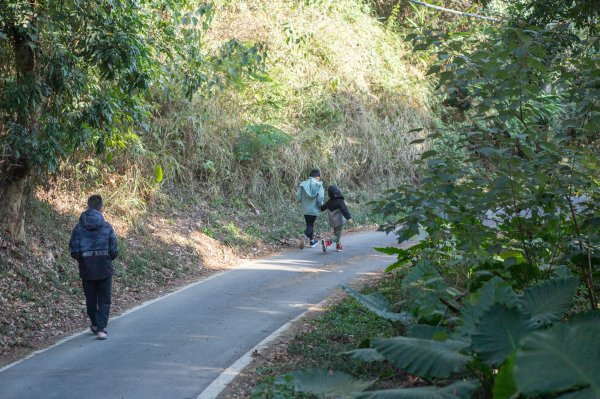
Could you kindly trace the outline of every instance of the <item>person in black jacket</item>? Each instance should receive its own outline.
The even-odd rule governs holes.
[[[333,235],[327,240],[321,240],[323,252],[326,252],[328,247],[334,242],[336,243],[336,251],[341,252],[343,248],[341,242],[341,238],[343,226],[346,220],[350,223],[352,223],[352,218],[349,212],[340,189],[335,185],[330,185],[328,188],[328,192],[329,200],[321,206],[321,211],[328,210],[329,222],[330,225],[333,229]]]
[[[113,228],[103,217],[103,203],[101,195],[92,195],[88,200],[88,209],[81,214],[78,224],[74,227],[69,244],[71,256],[78,261],[79,271],[86,300],[87,313],[91,322],[90,330],[102,341],[108,337],[105,329],[107,325],[110,311],[113,268],[112,261],[118,256],[118,247],[116,235]]]

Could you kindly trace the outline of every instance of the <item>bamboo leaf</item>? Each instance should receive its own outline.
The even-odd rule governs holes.
[[[162,182],[163,178],[163,171],[161,165],[156,165],[155,170],[155,182],[158,183]]]

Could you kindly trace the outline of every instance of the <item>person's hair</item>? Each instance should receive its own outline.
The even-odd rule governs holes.
[[[335,196],[339,196],[341,197],[343,195],[340,188],[336,185],[334,184],[332,184],[328,186],[328,195],[332,198],[334,198]]]
[[[320,175],[320,170],[316,168],[314,169],[312,169],[309,175],[309,177],[320,177],[321,173]]]
[[[88,208],[99,210],[101,210],[103,206],[103,201],[101,196],[99,195],[93,195],[89,197],[87,202]]]

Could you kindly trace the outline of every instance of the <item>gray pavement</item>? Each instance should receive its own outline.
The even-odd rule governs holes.
[[[344,252],[322,252],[320,247],[289,251],[283,254],[245,263],[238,268],[207,279],[109,322],[109,339],[100,342],[91,334],[81,334],[0,372],[0,399],[72,398],[102,399],[125,398],[195,398],[230,365],[281,326],[329,296],[339,284],[348,282],[362,275],[381,270],[393,262],[393,258],[374,251],[371,247],[395,245],[395,236],[382,233],[368,232],[344,236]]]

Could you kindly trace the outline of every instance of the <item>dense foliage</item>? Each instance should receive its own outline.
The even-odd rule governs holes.
[[[429,143],[431,148],[422,155],[423,170],[418,185],[404,185],[388,192],[375,208],[392,220],[381,229],[398,234],[400,242],[420,237],[410,249],[385,248],[380,250],[399,258],[387,271],[400,269],[406,274],[400,287],[406,298],[400,313],[394,313],[383,298],[350,293],[381,316],[405,324],[406,336],[372,341],[370,348],[354,354],[368,359],[383,358],[400,368],[433,384],[429,387],[407,388],[356,393],[358,398],[463,398],[478,395],[497,398],[535,397],[547,394],[562,397],[594,398],[600,395],[600,371],[596,366],[600,347],[593,338],[600,332],[598,301],[600,274],[600,172],[600,85],[598,21],[600,6],[593,2],[523,1],[507,4],[503,23],[456,31],[421,29],[407,37],[431,64],[429,73],[437,77],[438,87],[446,106],[444,125],[426,139],[415,140],[414,144]]]
[[[152,104],[144,94],[153,84],[169,85],[180,88],[188,98],[199,90],[206,93],[245,71],[251,72],[260,65],[264,56],[259,47],[247,48],[233,39],[213,54],[203,48],[202,34],[208,27],[214,10],[210,5],[176,1],[162,2],[145,1],[57,2],[13,0],[0,5],[0,69],[3,75],[0,84],[0,126],[2,130],[2,161],[17,160],[55,172],[61,159],[90,142],[101,152],[111,136],[138,132],[148,119]]]
[[[409,46],[369,14],[369,10],[358,0],[317,1],[217,0],[209,2],[170,2],[163,11],[146,2],[137,2],[148,26],[137,38],[158,58],[148,65],[148,88],[135,90],[140,110],[147,111],[138,122],[89,130],[89,138],[52,164],[33,166],[37,178],[24,220],[28,240],[22,246],[5,236],[3,211],[18,202],[2,196],[8,172],[0,171],[0,315],[0,357],[16,348],[37,346],[38,339],[77,328],[73,321],[82,320],[78,275],[66,248],[70,231],[90,193],[100,193],[106,200],[106,215],[119,234],[121,251],[116,267],[115,303],[126,307],[142,292],[159,294],[165,285],[184,280],[230,260],[236,250],[247,256],[262,256],[262,250],[288,244],[304,227],[290,195],[314,165],[322,168],[325,181],[340,184],[357,223],[374,223],[365,204],[373,195],[402,181],[414,179],[419,148],[407,145],[415,135],[398,135],[414,126],[429,126],[433,122],[431,87],[422,77],[422,67],[413,65]],[[11,36],[1,41],[6,71],[14,69]],[[9,136],[2,136],[4,166],[19,166],[9,155]],[[60,3],[36,2],[49,12]],[[328,231],[326,218],[318,221],[317,230]],[[57,164],[58,173],[44,173]],[[65,7],[84,2],[61,2]],[[97,69],[89,67],[92,81]],[[115,81],[102,81],[103,89]],[[176,250],[165,254],[165,245]]]
[[[79,150],[93,146],[98,154],[104,153],[106,146],[149,130],[149,121],[155,104],[148,92],[157,86],[173,87],[180,96],[190,99],[197,91],[208,94],[245,74],[252,74],[263,66],[265,54],[260,45],[249,47],[234,39],[211,51],[205,48],[203,37],[213,15],[213,6],[199,2],[169,1],[164,2],[116,0],[93,2],[70,1],[66,2],[11,0],[0,5],[0,166],[0,227],[19,240],[24,236],[23,222],[32,175],[42,177],[48,172],[56,173],[62,160]]]

